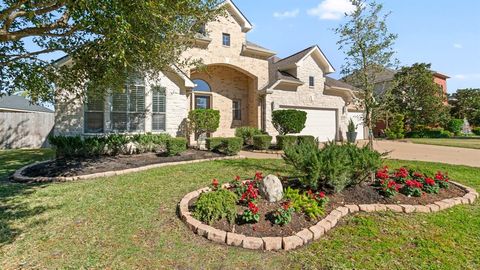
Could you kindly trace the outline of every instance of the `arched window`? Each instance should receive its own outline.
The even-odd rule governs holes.
[[[202,92],[211,92],[211,89],[209,85],[206,81],[200,79],[196,79],[192,81],[195,83],[196,86],[193,89],[193,91]]]

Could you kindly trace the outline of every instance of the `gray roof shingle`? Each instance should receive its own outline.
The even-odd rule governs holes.
[[[37,112],[53,113],[53,111],[45,107],[39,105],[31,104],[30,101],[23,97],[19,96],[11,95],[13,96],[4,96],[0,97],[0,110],[3,109],[10,110]]]

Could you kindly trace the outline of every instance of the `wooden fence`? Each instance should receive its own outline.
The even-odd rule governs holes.
[[[48,147],[48,142],[47,137],[52,131],[54,124],[54,113],[32,112],[0,112],[0,149],[21,148],[35,148]]]

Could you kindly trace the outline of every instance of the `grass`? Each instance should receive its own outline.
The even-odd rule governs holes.
[[[54,154],[54,151],[50,149],[16,149],[12,150],[0,150],[0,180],[4,180],[17,169],[29,163],[37,161],[47,160],[53,158]]]
[[[160,168],[134,174],[78,182],[38,185],[5,183],[0,184],[0,264],[5,269],[106,269],[261,269],[480,269],[480,204],[469,206],[459,206],[434,214],[393,214],[389,213],[361,214],[348,217],[322,239],[292,252],[257,252],[215,244],[193,234],[176,216],[176,205],[183,195],[192,190],[208,185],[214,176],[221,181],[231,180],[234,175],[251,176],[258,170],[267,173],[279,173],[292,176],[293,171],[280,160],[227,160]],[[438,170],[449,171],[451,177],[480,190],[480,175],[477,168],[420,162],[387,161],[388,166],[397,167],[403,165],[414,167],[432,173]]]
[[[456,147],[467,148],[476,149],[480,149],[480,138],[446,138],[435,139],[431,138],[410,138],[412,139],[407,139],[414,143],[421,144],[437,145],[442,146]]]

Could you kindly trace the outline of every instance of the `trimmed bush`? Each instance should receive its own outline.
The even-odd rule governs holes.
[[[167,155],[170,156],[174,156],[179,154],[187,150],[187,142],[186,138],[170,138],[167,142]]]
[[[243,144],[246,145],[253,145],[253,136],[263,134],[263,132],[257,128],[251,127],[240,127],[235,129],[235,136],[243,139]]]
[[[396,114],[389,128],[388,127],[385,131],[387,138],[392,140],[399,139],[403,139],[405,136],[404,131],[405,133],[404,126],[404,115],[400,114]]]
[[[480,127],[476,127],[472,129],[472,131],[475,135],[479,135],[480,137]]]
[[[236,209],[237,195],[234,193],[225,189],[218,189],[220,190],[204,193],[202,193],[199,197],[195,205],[195,208],[193,212],[193,216],[198,219],[210,225],[215,221],[225,218],[232,224],[235,220],[237,213]]]
[[[254,137],[253,135],[253,140],[254,148],[258,150],[267,150],[271,146],[272,136],[266,135],[255,135]]]
[[[146,134],[141,134],[135,135],[132,137],[132,141],[138,143],[138,152],[141,153],[150,152],[154,152],[161,153],[166,151],[167,147],[167,141],[172,137],[168,134],[154,134],[148,133]]]
[[[301,136],[297,136],[297,143],[300,144],[307,143],[311,144],[318,145],[314,136],[308,135],[299,135]]]
[[[305,128],[305,124],[307,116],[307,112],[291,109],[286,110],[277,110],[272,112],[272,123],[277,131],[282,135],[285,135],[291,133],[299,133]]]
[[[190,124],[190,128],[194,131],[197,138],[197,148],[200,144],[199,141],[201,137],[200,135],[210,132],[214,132],[218,129],[220,121],[220,111],[211,109],[194,109],[189,112],[188,117]]]
[[[405,137],[412,138],[449,138],[453,136],[452,132],[447,131],[442,128],[425,128],[422,130],[415,130],[407,133]]]
[[[451,132],[455,135],[460,135],[463,127],[464,121],[465,120],[459,119],[450,119],[445,128],[450,132]]]
[[[243,144],[243,139],[238,137],[218,137],[214,138],[207,138],[206,141],[206,145],[208,150],[210,151],[222,153],[226,155],[231,156],[238,154],[242,148]]]
[[[297,136],[289,135],[278,135],[277,137],[276,135],[277,147],[278,149],[282,149],[283,150],[288,147],[294,146],[297,142]]]

